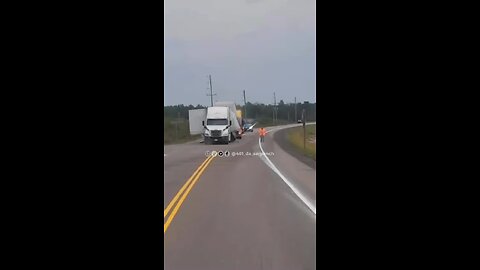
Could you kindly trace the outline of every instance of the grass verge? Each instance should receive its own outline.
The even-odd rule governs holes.
[[[189,126],[188,120],[184,119],[173,119],[165,117],[164,120],[164,145],[173,144],[178,144],[187,142],[202,138],[201,135],[190,135]]]
[[[300,152],[305,155],[315,160],[316,162],[316,144],[309,141],[310,138],[314,138],[316,135],[316,125],[306,125],[305,128],[306,133],[306,137],[305,150],[304,147],[304,134],[303,127],[293,128],[288,132],[287,137],[288,141]]]

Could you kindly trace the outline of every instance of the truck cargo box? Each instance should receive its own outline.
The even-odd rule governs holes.
[[[206,118],[206,114],[207,110],[205,109],[196,109],[194,110],[189,110],[189,120],[190,134],[193,135],[202,134],[204,130],[204,128],[201,121],[205,121]]]

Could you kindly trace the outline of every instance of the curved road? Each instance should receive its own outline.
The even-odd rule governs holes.
[[[164,246],[165,270],[191,270],[260,269],[291,270],[316,269],[316,195],[315,170],[286,153],[272,138],[276,130],[300,125],[295,125],[267,128],[268,133],[264,143],[259,143],[257,131],[245,134],[243,138],[228,145],[207,145],[197,142],[165,146],[164,159],[165,168],[164,193]],[[207,157],[205,152],[220,151],[230,151],[230,157]],[[263,155],[254,155],[263,151],[267,154],[268,160]],[[231,156],[233,152],[245,155]],[[253,155],[247,157],[247,151]]]

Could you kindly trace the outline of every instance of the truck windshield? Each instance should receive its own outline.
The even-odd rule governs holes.
[[[227,125],[227,119],[207,119],[207,125]]]

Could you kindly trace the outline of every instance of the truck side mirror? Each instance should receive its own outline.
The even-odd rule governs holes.
[[[230,127],[232,125],[232,121],[230,120],[229,124],[230,122]]]
[[[206,125],[205,124],[205,121],[202,121],[202,126]]]

